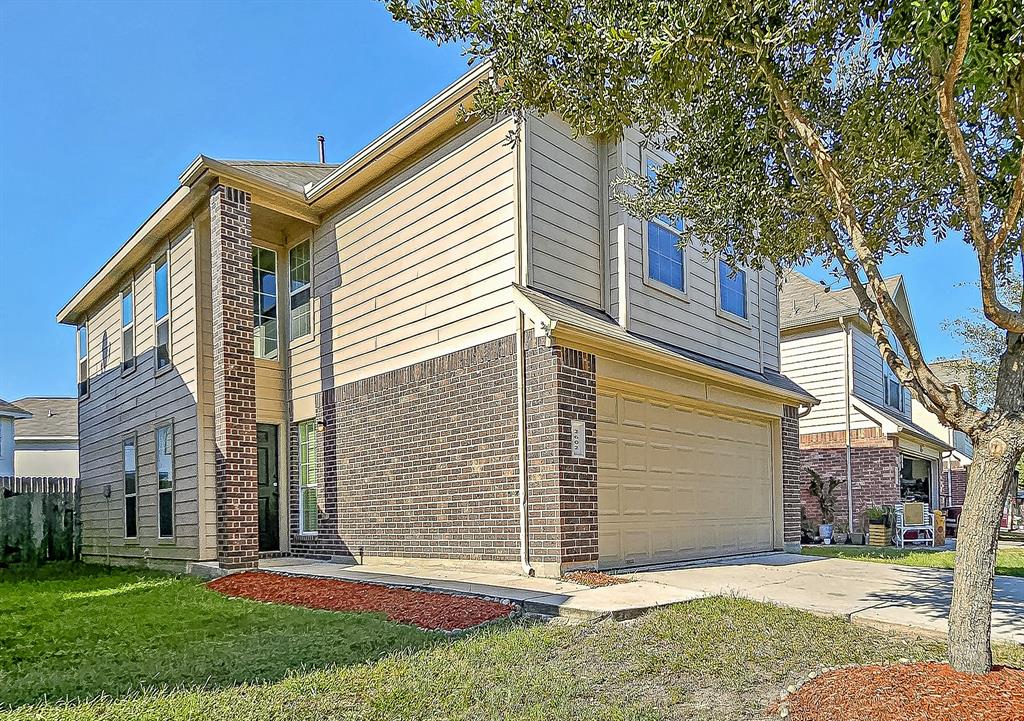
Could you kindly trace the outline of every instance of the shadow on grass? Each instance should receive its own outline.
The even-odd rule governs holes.
[[[227,598],[206,589],[199,580],[154,572],[66,565],[60,568],[0,570],[0,708],[10,708],[40,701],[91,699],[102,694],[115,698],[147,690],[181,687],[223,688],[241,684],[279,681],[289,674],[363,663],[397,650],[417,649],[444,641],[445,636],[389,622],[381,615],[334,613]]]

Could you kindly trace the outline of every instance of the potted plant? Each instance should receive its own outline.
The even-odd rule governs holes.
[[[835,516],[835,501],[834,492],[840,481],[834,478],[824,479],[812,468],[806,469],[811,477],[809,489],[810,494],[817,500],[821,513],[822,522],[819,526],[819,535],[823,544],[829,545],[832,539]]]
[[[871,506],[866,511],[869,531],[868,538],[869,545],[874,546],[885,546],[889,545],[890,510],[887,506]]]
[[[846,519],[840,518],[834,522],[833,536],[835,543],[844,545],[850,543],[849,532],[849,525]]]

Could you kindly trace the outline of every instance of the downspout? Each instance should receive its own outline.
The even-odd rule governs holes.
[[[518,410],[519,492],[520,548],[521,571],[528,576],[535,576],[535,571],[530,563],[528,503],[528,474],[527,460],[526,363],[524,342],[525,325],[523,311],[517,310],[516,352],[517,362]]]
[[[954,450],[951,450],[940,454],[940,464],[946,461],[946,479],[947,483],[946,490],[947,505],[952,506],[952,474],[951,463],[947,462],[953,457]],[[941,507],[942,502],[941,493],[939,499]],[[951,444],[956,440],[951,438]]]
[[[844,317],[840,317],[839,322],[844,334],[844,389],[845,423],[846,467],[847,503],[848,509],[849,531],[854,533],[854,513],[852,471],[852,429],[851,410],[852,354],[851,333]]]

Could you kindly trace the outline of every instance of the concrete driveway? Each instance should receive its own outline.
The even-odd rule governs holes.
[[[854,621],[871,625],[909,627],[934,635],[946,634],[952,582],[952,571],[776,553],[680,567],[638,571],[628,575],[636,579],[665,585],[693,595],[734,595],[760,601],[766,601],[819,613],[843,615]],[[1005,643],[1024,643],[1024,578],[997,576],[993,610],[993,639]]]

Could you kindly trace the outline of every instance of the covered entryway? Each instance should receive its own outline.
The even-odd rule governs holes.
[[[599,566],[606,568],[715,557],[772,550],[774,537],[773,427],[770,420],[702,408],[674,396],[620,389],[614,382],[599,378],[597,400]]]

